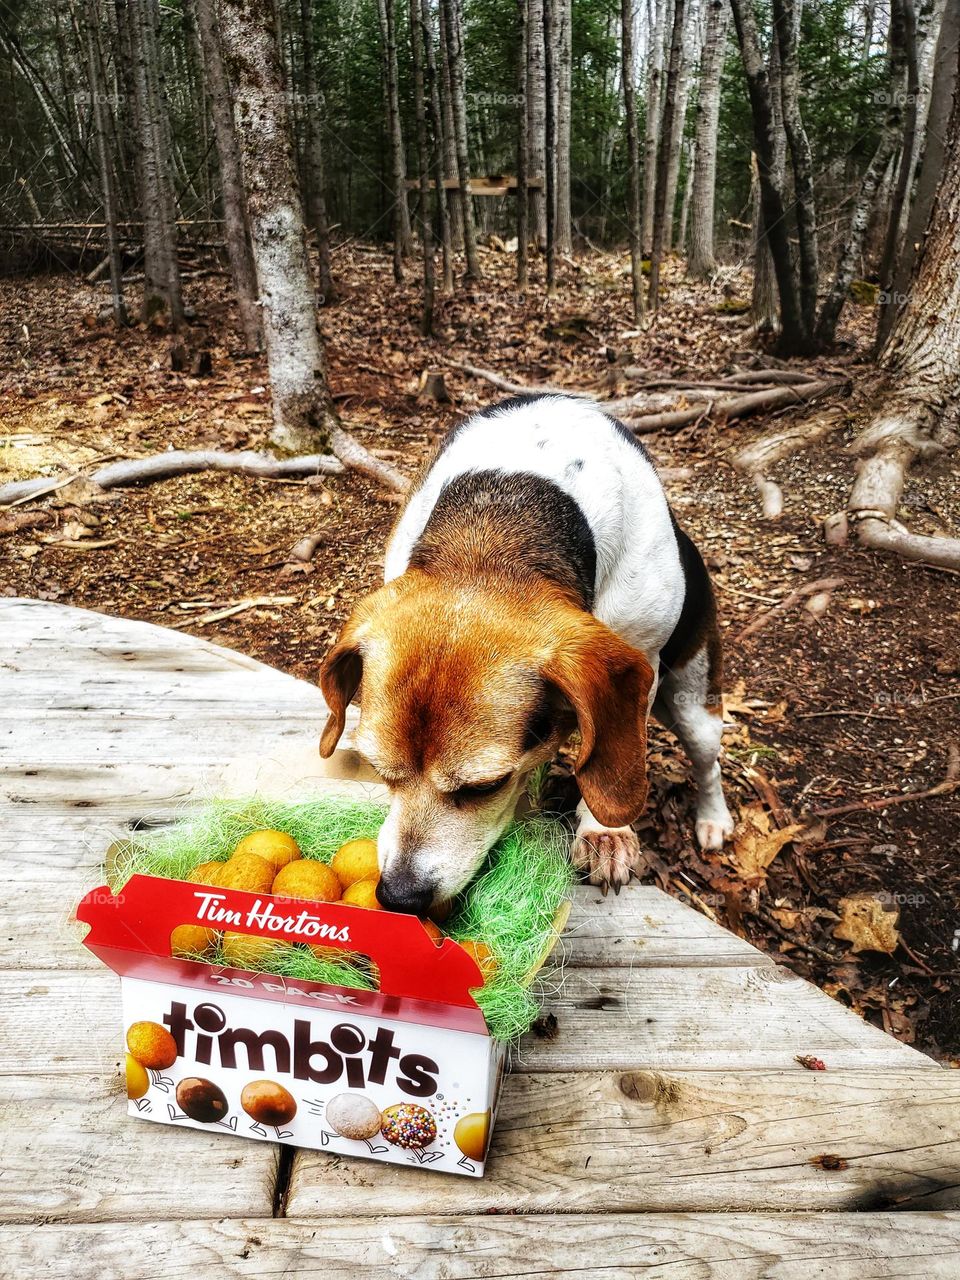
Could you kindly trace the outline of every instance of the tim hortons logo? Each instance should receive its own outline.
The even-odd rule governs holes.
[[[177,1043],[178,1055],[194,1059],[198,1064],[210,1065],[215,1057],[221,1067],[234,1070],[238,1065],[238,1049],[247,1060],[239,1064],[257,1073],[268,1069],[267,1052],[272,1056],[269,1068],[302,1080],[328,1085],[344,1079],[351,1089],[362,1089],[366,1083],[385,1084],[389,1072],[397,1089],[412,1097],[425,1098],[437,1093],[439,1064],[425,1055],[404,1052],[396,1043],[393,1031],[380,1026],[370,1038],[354,1024],[341,1022],[330,1031],[328,1040],[313,1038],[310,1020],[295,1019],[292,1039],[274,1028],[259,1032],[243,1027],[228,1027],[225,1014],[218,1005],[207,1002],[196,1005],[188,1016],[188,1005],[174,1000],[162,1019]],[[188,1036],[194,1034],[192,1049],[188,1053]]]
[[[198,892],[194,895],[199,901],[196,919],[222,926],[245,924],[249,927],[259,927],[275,932],[286,931],[308,938],[318,938],[341,942],[350,942],[349,928],[322,923],[319,918],[304,910],[294,915],[284,915],[277,913],[274,902],[264,904],[259,898],[246,913],[221,907],[224,896],[213,892]]]

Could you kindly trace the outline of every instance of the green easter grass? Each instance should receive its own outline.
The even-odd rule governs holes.
[[[531,974],[553,937],[553,922],[559,907],[569,896],[574,879],[568,853],[568,837],[559,822],[535,816],[513,824],[495,846],[481,872],[456,900],[443,931],[458,940],[475,939],[489,945],[497,966],[485,985],[474,993],[493,1037],[511,1042],[527,1031],[540,1010],[529,989]],[[265,827],[284,831],[295,839],[306,857],[329,863],[337,849],[350,838],[375,837],[386,813],[382,805],[335,796],[299,804],[254,799],[243,802],[216,801],[203,813],[172,828],[119,846],[107,874],[114,893],[135,873],[182,879],[199,861],[226,860],[242,836]],[[340,952],[331,952],[329,960],[299,946],[282,946],[261,966],[264,971],[298,980],[369,989],[377,985],[368,967]],[[223,955],[205,953],[202,958],[209,963],[225,963]]]

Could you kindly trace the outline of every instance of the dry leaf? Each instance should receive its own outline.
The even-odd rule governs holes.
[[[839,906],[841,917],[840,923],[833,930],[834,937],[851,943],[853,952],[875,951],[892,954],[900,943],[897,928],[899,912],[897,907],[881,900],[873,894],[865,893],[841,899]]]
[[[781,829],[771,829],[771,819],[768,811],[759,805],[753,805],[742,811],[741,820],[732,837],[732,852],[726,859],[735,870],[740,878],[748,884],[758,885],[765,880],[767,870],[783,847],[801,830],[801,824],[791,824]]]

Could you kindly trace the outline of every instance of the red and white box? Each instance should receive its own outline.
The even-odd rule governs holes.
[[[90,926],[84,944],[120,977],[124,1033],[135,1023],[151,1024],[143,1034],[168,1050],[134,1068],[140,1085],[130,1090],[129,1115],[163,1124],[228,1132],[240,1136],[470,1176],[481,1176],[505,1067],[506,1046],[494,1040],[470,991],[484,982],[474,958],[450,938],[437,945],[417,918],[345,905],[298,901],[135,874],[117,895],[104,886],[89,893],[77,907],[77,919]],[[170,932],[184,923],[294,943],[309,943],[368,956],[379,972],[380,990],[371,991],[307,982],[171,957]]]

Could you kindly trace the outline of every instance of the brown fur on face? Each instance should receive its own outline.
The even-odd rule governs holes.
[[[645,800],[645,726],[652,673],[645,657],[554,587],[542,581],[518,586],[464,584],[412,569],[360,603],[324,664],[319,681],[331,715],[321,737],[321,755],[331,755],[343,731],[347,706],[360,689],[361,714],[356,745],[390,785],[394,797],[380,846],[382,876],[411,872],[435,885],[437,900],[446,900],[465,885],[509,820],[527,772],[552,756],[574,725],[582,737],[576,772],[584,798],[597,819],[609,826],[622,826],[638,817]],[[493,795],[474,795],[469,788],[506,779]]]

